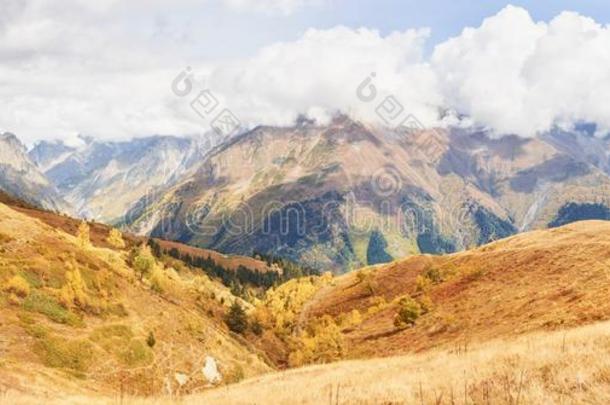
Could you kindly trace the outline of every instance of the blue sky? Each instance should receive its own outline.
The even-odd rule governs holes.
[[[426,1],[408,0],[380,0],[376,1],[366,0],[341,0],[334,5],[332,12],[334,23],[341,23],[354,27],[363,26],[376,27],[386,33],[390,31],[416,27],[430,27],[432,31],[431,44],[439,43],[450,37],[457,35],[467,26],[479,26],[483,19],[495,14],[509,4],[526,8],[535,20],[542,20],[547,21],[563,11],[576,11],[581,14],[593,17],[600,23],[610,23],[610,5],[608,1],[602,0],[585,0],[575,1],[555,0],[513,1],[509,2],[494,0],[430,0]]]
[[[217,5],[182,9],[176,8],[160,17],[176,25],[203,25],[210,29],[202,28],[198,43],[200,51],[214,57],[229,57],[249,55],[262,46],[279,41],[291,41],[297,39],[309,28],[327,29],[341,24],[353,28],[365,27],[377,29],[383,34],[413,28],[427,27],[432,30],[426,50],[431,51],[434,46],[450,37],[460,34],[465,27],[477,27],[485,18],[496,14],[509,4],[527,9],[535,20],[547,21],[564,11],[574,11],[593,18],[599,23],[610,24],[610,4],[604,0],[590,0],[572,1],[560,0],[514,1],[509,2],[496,0],[475,1],[471,0],[431,0],[427,1],[407,0],[332,0],[324,3],[301,7],[287,15],[282,13],[241,11]]]

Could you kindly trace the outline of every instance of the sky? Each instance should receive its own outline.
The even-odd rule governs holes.
[[[500,135],[510,133],[531,137],[557,126],[570,127],[582,122],[595,122],[601,135],[610,130],[610,110],[605,105],[610,89],[610,3],[599,0],[478,1],[304,0],[97,0],[0,0],[0,130],[13,132],[29,144],[41,139],[73,139],[80,134],[106,139],[121,139],[158,134],[193,135],[208,132],[218,111],[227,109],[245,127],[259,124],[290,125],[300,113],[324,122],[341,110],[365,121],[389,124],[377,113],[381,102],[393,98],[401,108],[427,126],[480,125]],[[357,91],[373,86],[378,98],[365,102]],[[202,93],[219,106],[212,113],[203,112]],[[188,95],[175,91],[185,80],[193,85]],[[198,112],[191,104],[199,102]]]

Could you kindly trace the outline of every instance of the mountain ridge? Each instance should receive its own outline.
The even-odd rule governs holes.
[[[70,212],[71,208],[67,202],[63,199],[58,191],[52,183],[37,167],[30,159],[27,154],[27,148],[14,134],[7,132],[0,134],[0,189],[17,197],[37,206],[57,211]]]
[[[135,230],[229,253],[248,254],[255,250],[286,257],[319,268],[329,266],[339,271],[366,265],[365,250],[372,232],[380,231],[388,246],[390,257],[400,257],[410,254],[451,252],[523,231],[547,227],[564,205],[594,201],[609,207],[610,173],[610,145],[607,140],[577,138],[563,133],[549,134],[553,142],[541,138],[522,138],[513,135],[494,139],[483,131],[390,129],[366,125],[341,116],[326,126],[310,125],[279,128],[260,126],[214,149],[192,174],[129,213],[126,224]],[[349,209],[371,223],[365,227],[349,222]],[[264,208],[277,203],[281,212],[275,217]],[[582,150],[596,149],[596,155],[585,154],[573,145],[580,141]],[[290,212],[299,212],[296,223],[288,224]],[[238,235],[232,235],[239,226],[249,228]],[[322,207],[338,207],[322,213]],[[314,229],[303,222],[320,225]],[[318,251],[312,257],[307,251]]]

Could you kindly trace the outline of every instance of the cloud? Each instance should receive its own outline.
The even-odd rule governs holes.
[[[428,29],[410,29],[385,35],[374,29],[341,27],[307,30],[298,39],[264,46],[247,58],[220,60],[206,56],[208,49],[201,41],[216,41],[215,32],[201,31],[196,18],[174,21],[174,15],[191,15],[200,2],[184,0],[171,4],[182,12],[168,13],[168,2],[157,1],[134,2],[69,0],[54,2],[39,0],[4,0],[0,14],[0,128],[13,132],[30,142],[36,139],[72,136],[78,133],[107,138],[121,138],[153,134],[189,134],[206,132],[210,126],[191,110],[187,100],[176,97],[169,88],[173,79],[187,64],[194,67],[199,85],[205,84],[246,124],[290,124],[302,112],[323,121],[339,110],[366,121],[384,123],[375,110],[381,101],[392,95],[405,111],[429,126],[442,125],[438,112],[447,108],[468,116],[470,121],[494,130],[499,134],[511,133],[532,136],[558,125],[569,127],[579,122],[596,122],[601,133],[610,130],[610,112],[605,103],[610,90],[610,28],[578,14],[565,12],[548,22],[535,22],[525,9],[509,6],[477,27],[465,29],[461,34],[436,46],[429,58],[425,53]],[[319,2],[270,0],[259,2],[240,0],[207,0],[228,6],[251,11],[292,12]],[[370,84],[377,90],[377,98],[367,103],[357,96],[357,88],[374,73]],[[247,22],[254,19],[243,15],[239,21]]]
[[[434,123],[437,116],[436,106],[441,101],[435,89],[435,78],[432,71],[423,60],[423,46],[429,34],[428,30],[409,30],[382,36],[377,30],[338,27],[328,30],[308,30],[299,41],[277,44],[264,48],[254,58],[216,68],[209,77],[209,86],[221,94],[230,108],[244,120],[251,123],[260,122],[279,125],[292,123],[299,113],[307,113],[315,118],[324,121],[336,111],[343,111],[365,120],[379,120],[374,110],[384,98],[394,94],[407,111],[416,114],[429,123]],[[366,103],[358,99],[356,91],[360,84],[373,73],[376,78],[371,82],[377,88],[378,96],[375,103]]]
[[[550,129],[555,125],[570,126],[580,121],[595,122],[606,132],[610,129],[610,110],[605,107],[605,97],[610,91],[610,28],[599,25],[589,18],[570,12],[564,12],[548,23],[534,22],[526,10],[509,6],[493,17],[486,19],[480,27],[465,29],[461,35],[437,46],[432,57],[432,65],[440,84],[446,104],[471,117],[476,123],[490,127],[499,133],[513,133],[532,136]]]
[[[303,8],[307,7],[323,5],[327,0],[223,0],[223,2],[232,8],[241,11],[260,11],[268,13],[273,13],[278,12],[286,15],[291,14]]]
[[[120,20],[127,11],[115,0],[92,2],[81,0],[69,0],[58,3],[35,0],[19,2],[19,8],[3,2],[12,13],[0,31],[0,97],[3,107],[0,111],[0,129],[13,131],[28,143],[40,138],[73,137],[80,133],[107,138],[121,138],[162,133],[202,133],[202,127],[194,118],[184,117],[172,102],[170,87],[171,80],[187,62],[175,62],[181,60],[175,44],[148,37],[136,31],[126,31]]]
[[[411,113],[427,126],[446,125],[438,114],[447,108],[467,117],[466,122],[492,129],[497,135],[510,134],[533,136],[559,126],[569,128],[580,122],[593,122],[598,124],[599,133],[605,135],[610,129],[610,113],[605,100],[610,91],[610,29],[576,13],[564,12],[548,23],[534,21],[525,9],[508,6],[476,28],[467,28],[458,36],[436,46],[429,61],[423,57],[424,44],[428,37],[428,30],[413,30],[382,36],[376,30],[339,27],[327,30],[309,30],[300,40],[266,47],[255,56],[236,65],[219,67],[210,77],[211,86],[223,93],[231,106],[245,121],[278,124],[289,124],[301,111],[325,120],[335,110],[346,111],[357,118],[383,124],[375,109],[379,101],[389,95],[395,96],[407,113]],[[373,71],[377,74],[373,82],[379,93],[379,98],[374,104],[367,104],[354,97],[354,88]]]

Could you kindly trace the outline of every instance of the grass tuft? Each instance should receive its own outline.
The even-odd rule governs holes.
[[[51,320],[58,323],[78,327],[84,326],[84,322],[75,314],[67,310],[59,304],[59,302],[53,298],[39,291],[35,291],[24,300],[23,304],[23,308],[29,311],[40,313],[44,315]]]

